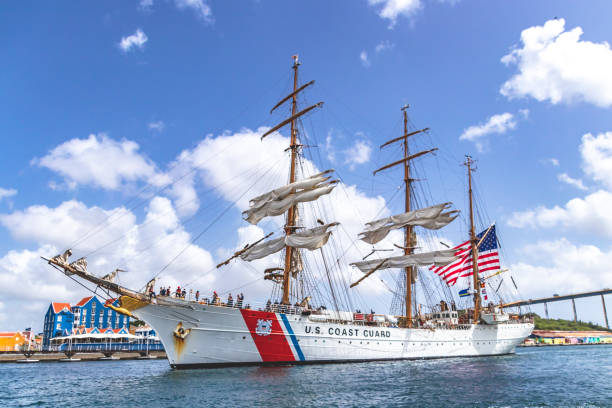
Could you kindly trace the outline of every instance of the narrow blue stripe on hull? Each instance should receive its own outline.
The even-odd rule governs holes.
[[[303,354],[296,337],[285,314],[280,314],[281,317],[288,333],[289,333],[292,343],[298,355],[300,361],[305,361],[304,355]]]

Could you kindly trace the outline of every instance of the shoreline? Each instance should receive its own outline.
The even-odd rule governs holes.
[[[102,360],[100,359],[106,356],[102,353],[96,352],[85,352],[81,353],[76,353],[71,357],[83,361],[110,361],[133,360],[149,360],[145,358],[140,358],[141,354],[137,352],[119,352],[112,354],[113,360]],[[28,358],[39,360],[39,362],[61,362],[60,360],[68,358],[64,353],[35,353]],[[24,354],[16,352],[0,353],[0,363],[15,363],[19,360],[27,359]],[[151,356],[155,356],[155,359],[166,359],[166,355],[165,352],[157,351],[153,351],[148,354]]]
[[[578,343],[574,344],[568,343],[565,343],[561,344],[520,344],[516,346],[519,347],[540,347],[559,346],[587,346],[612,345],[612,343]]]

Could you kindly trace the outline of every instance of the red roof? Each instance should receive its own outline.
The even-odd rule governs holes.
[[[82,306],[86,304],[93,296],[87,296],[89,297],[85,297],[78,302],[75,306]]]
[[[70,309],[71,307],[69,303],[53,302],[52,301],[52,305],[54,313],[56,313],[56,314],[60,312],[65,308],[67,308],[70,312]]]
[[[19,334],[20,335],[22,334],[19,332],[0,332],[0,337],[14,337]]]

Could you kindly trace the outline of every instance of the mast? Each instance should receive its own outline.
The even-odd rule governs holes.
[[[478,239],[475,233],[474,219],[473,204],[472,177],[471,173],[476,169],[471,168],[474,163],[470,155],[466,155],[466,160],[464,164],[467,168],[468,178],[470,221],[470,237],[472,257],[473,278],[474,288],[474,309],[473,318],[474,324],[478,324],[480,313],[480,281],[478,273],[478,251],[477,247],[478,243]]]
[[[292,100],[290,140],[291,161],[290,166],[290,176],[289,183],[295,182],[295,173],[297,154],[297,135],[296,120],[295,116],[297,111],[298,77],[298,66],[299,68],[298,56],[293,56],[294,61],[293,68],[294,75]],[[291,268],[291,263],[293,252],[293,247],[286,246],[283,280],[283,289],[282,304],[289,304]],[[295,228],[295,223],[297,208],[296,204],[288,210],[287,219],[285,227],[286,236],[292,234]]]
[[[405,306],[406,311],[407,327],[412,327],[412,281],[413,267],[405,267],[406,281]],[[405,201],[405,212],[409,212],[411,208],[411,193],[410,188],[411,184],[409,162],[405,159],[404,164]],[[404,248],[404,255],[408,255],[413,252],[412,243],[412,232],[413,228],[410,224],[405,227]],[[407,110],[410,105],[404,105],[401,109],[403,113],[404,133],[406,135],[408,134],[407,123]],[[404,159],[409,158],[408,141],[408,137],[403,138],[404,150]]]
[[[410,156],[408,141],[408,137],[427,131],[430,128],[426,128],[408,133],[408,121],[407,110],[410,106],[406,104],[401,109],[403,113],[404,132],[402,136],[393,139],[386,142],[379,147],[382,148],[398,141],[403,141],[403,149],[404,157],[397,161],[379,168],[373,172],[374,176],[378,172],[403,163],[404,169],[405,199],[405,212],[411,211],[411,184],[414,180],[410,178],[410,170],[409,163],[411,160],[426,154],[434,152],[437,148],[419,152]],[[412,284],[414,267],[405,267],[406,279],[405,308],[406,318],[406,327],[412,327],[412,315],[413,289]],[[404,233],[404,255],[409,255],[413,253],[412,232],[414,228],[410,225],[406,225]]]

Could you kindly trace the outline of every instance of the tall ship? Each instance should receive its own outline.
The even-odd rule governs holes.
[[[331,193],[338,185],[334,170],[321,171],[303,161],[304,144],[300,141],[300,117],[322,106],[322,102],[300,109],[297,97],[315,82],[300,84],[298,80],[299,61],[295,56],[292,67],[293,90],[273,107],[272,112],[284,106],[290,115],[261,135],[261,143],[266,143],[266,137],[285,128],[289,129],[289,144],[286,151],[289,156],[288,183],[251,199],[242,217],[253,226],[268,217],[285,216],[280,237],[272,237],[272,232],[238,250],[228,259],[216,265],[220,269],[231,263],[271,259],[275,266],[261,270],[262,277],[271,287],[271,299],[260,304],[246,303],[242,297],[226,301],[215,293],[211,299],[189,299],[156,289],[156,278],[150,280],[142,291],[133,290],[116,283],[116,272],[102,277],[88,271],[85,257],[70,262],[71,249],[45,261],[71,278],[94,283],[96,291],[119,298],[119,306],[108,305],[117,311],[144,321],[154,329],[163,344],[171,368],[186,368],[246,365],[299,364],[503,355],[511,353],[534,329],[528,317],[508,312],[501,297],[487,303],[499,290],[503,282],[495,225],[476,234],[472,185],[473,159],[465,156],[469,203],[469,236],[461,245],[440,247],[424,240],[416,242],[421,231],[434,232],[453,222],[459,214],[448,202],[417,208],[412,168],[414,159],[436,152],[436,148],[412,152],[409,140],[429,129],[408,130],[407,106],[403,107],[403,134],[383,144],[381,148],[400,145],[403,157],[374,171],[374,175],[396,167],[403,168],[404,212],[368,222],[350,244],[360,241],[371,246],[371,252],[360,259],[346,259],[335,254],[354,253],[333,243],[340,226],[321,205],[321,199],[333,199]],[[351,297],[358,286],[367,288],[382,271],[396,277],[389,313],[377,314],[371,308],[357,309]],[[468,287],[456,293],[457,281]],[[401,235],[404,239],[400,244],[390,242]]]

